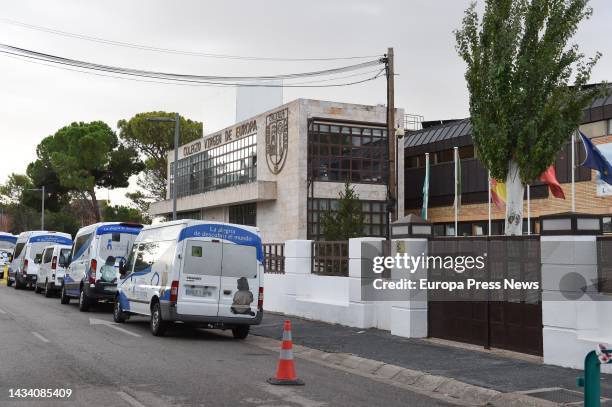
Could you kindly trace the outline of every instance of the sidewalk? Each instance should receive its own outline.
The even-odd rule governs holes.
[[[329,353],[346,353],[434,375],[446,377],[477,386],[495,390],[505,393],[540,391],[529,395],[557,402],[577,402],[581,396],[564,391],[547,391],[547,389],[561,388],[573,392],[581,390],[576,386],[576,378],[582,375],[581,371],[542,364],[535,362],[452,346],[448,346],[427,340],[402,338],[392,335],[388,332],[375,329],[364,330],[274,314],[266,312],[262,325],[253,327],[252,334],[276,339],[281,337],[284,319],[290,319],[292,323],[293,343]],[[602,397],[612,400],[612,375],[602,375]],[[602,405],[612,405],[611,401]]]

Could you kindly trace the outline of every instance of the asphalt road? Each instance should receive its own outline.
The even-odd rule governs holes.
[[[127,406],[131,407],[184,406],[292,406],[314,407],[335,406],[442,406],[447,404],[435,399],[365,377],[329,368],[300,359],[295,360],[298,374],[306,383],[304,387],[272,386],[265,382],[275,372],[278,354],[258,347],[248,338],[243,341],[233,339],[230,332],[174,328],[162,339],[150,335],[147,318],[134,317],[125,324],[112,324],[111,306],[101,305],[86,313],[79,313],[75,299],[69,306],[61,305],[58,298],[48,299],[33,292],[0,286],[0,406]],[[72,389],[72,396],[68,399],[27,399],[9,398],[11,389]]]

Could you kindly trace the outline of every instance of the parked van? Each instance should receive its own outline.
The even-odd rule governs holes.
[[[56,244],[69,245],[72,243],[71,236],[66,233],[51,231],[28,231],[20,234],[17,239],[9,272],[9,278],[8,283],[9,287],[14,281],[16,290],[27,286],[32,287],[36,284],[40,262],[41,262],[43,249],[51,244]]]
[[[8,269],[17,239],[17,236],[4,232],[0,232],[0,279],[5,278],[4,273],[8,271]]]
[[[149,316],[152,335],[162,336],[169,323],[176,322],[189,323],[210,328],[232,329],[235,338],[244,339],[248,335],[250,325],[260,324],[263,314],[263,253],[261,241],[257,227],[193,220],[182,220],[146,226],[137,237],[127,262],[120,267],[121,276],[114,308],[113,317],[116,322],[124,322],[131,314]]]
[[[143,225],[132,223],[108,222],[101,222],[80,229],[75,237],[71,254],[61,287],[61,304],[68,304],[71,298],[78,298],[80,311],[87,311],[91,305],[101,300],[114,301],[116,294],[117,280],[119,276],[119,265],[121,261],[125,262],[132,248],[133,243],[141,229]]]
[[[42,261],[40,265],[36,285],[36,292],[40,292],[44,290],[46,297],[51,297],[61,286],[64,279],[66,266],[70,257],[72,249],[72,245],[61,245],[57,244],[48,246],[43,250]]]

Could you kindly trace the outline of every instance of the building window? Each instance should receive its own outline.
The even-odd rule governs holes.
[[[231,223],[250,226],[256,226],[256,216],[257,210],[256,203],[250,203],[246,204],[236,205],[229,207],[229,222]]]
[[[178,197],[202,193],[231,186],[253,182],[256,180],[257,158],[256,133],[185,158],[178,161],[177,176],[176,184]],[[175,184],[173,176],[174,163],[170,164],[170,197]]]
[[[339,203],[338,199],[316,198],[308,198],[307,227],[307,231],[308,239],[317,240],[324,240],[324,231],[321,222],[324,215],[329,210],[336,211]],[[364,215],[364,222],[363,237],[371,236],[382,237],[386,236],[386,222],[385,201],[361,201],[362,205],[362,212]]]
[[[612,233],[612,217],[608,216],[604,217],[603,216],[602,222],[603,220],[603,232],[606,233]]]
[[[351,125],[345,124],[334,124],[314,122],[309,126],[308,139],[308,167],[309,173],[316,181],[324,181],[362,183],[386,183],[387,132],[384,127]]]
[[[177,212],[177,220],[188,219],[201,220],[202,218],[201,211],[198,210],[196,211]],[[171,220],[171,216],[170,214],[170,218]]]

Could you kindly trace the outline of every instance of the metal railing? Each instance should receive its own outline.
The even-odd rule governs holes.
[[[267,244],[262,244],[263,248],[264,256],[264,269],[265,273],[280,274],[285,274],[285,268],[284,243],[265,243]]]
[[[312,267],[311,269],[313,274],[332,276],[348,276],[348,241],[312,241]]]

